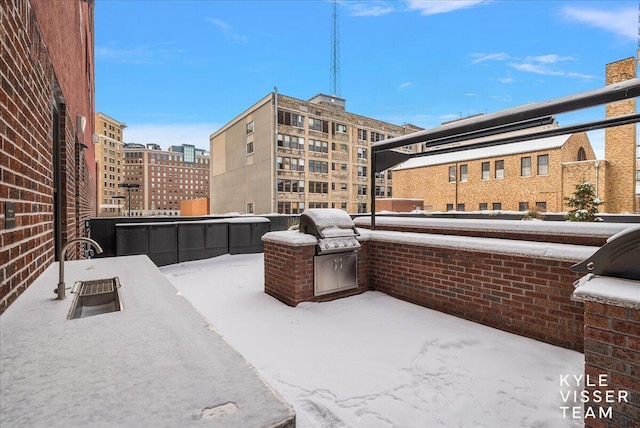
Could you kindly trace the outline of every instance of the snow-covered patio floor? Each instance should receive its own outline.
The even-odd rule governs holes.
[[[296,410],[298,427],[581,427],[583,421],[563,417],[561,392],[569,389],[560,385],[560,375],[581,375],[583,371],[583,354],[494,329],[395,299],[379,292],[371,292],[326,303],[303,303],[292,309],[263,292],[263,254],[219,256],[220,257],[163,267],[161,271],[230,344],[236,348],[260,374]]]

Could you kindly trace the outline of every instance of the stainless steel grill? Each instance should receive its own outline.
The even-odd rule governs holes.
[[[597,275],[606,276],[636,280],[640,280],[640,226],[629,228],[609,238],[606,244],[597,251],[589,258],[571,267],[574,272],[587,273],[591,273]]]
[[[303,233],[311,234],[317,238],[316,253],[314,260],[314,295],[317,296],[358,287],[358,250],[362,247],[356,238],[359,234],[350,216],[344,211],[337,209],[308,209],[301,214],[299,230]]]
[[[359,234],[350,216],[344,211],[337,209],[307,209],[301,214],[300,223],[300,232],[313,235],[318,239],[318,243],[316,247],[316,254],[327,254],[341,252],[353,251],[361,248],[360,244],[356,238]]]

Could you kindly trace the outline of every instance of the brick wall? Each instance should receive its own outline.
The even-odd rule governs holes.
[[[636,124],[605,128],[605,157],[609,164],[609,169],[607,177],[607,196],[605,208],[607,212],[634,212],[639,208],[635,206],[636,139]],[[606,65],[606,84],[609,85],[621,82],[636,77],[636,59],[632,57]],[[635,98],[606,105],[605,116],[609,118],[636,112],[636,99]]]
[[[583,303],[571,302],[572,284],[580,276],[570,271],[571,262],[528,257],[522,257],[484,252],[387,242],[379,242],[374,239],[369,244],[370,284],[372,288],[403,300],[517,334],[574,350],[582,350],[583,332]]]
[[[314,296],[314,268],[315,244],[303,245],[294,245],[283,242],[275,242],[264,240],[264,261],[265,289],[266,293],[291,306],[295,306],[301,302],[313,302],[326,301],[361,293],[368,290],[369,275],[368,270],[368,245],[363,245],[359,252],[358,275],[359,287],[319,296]]]
[[[56,69],[51,57],[50,47],[64,45],[66,33],[59,28],[74,28],[68,22],[76,22],[77,15],[63,17],[47,13],[49,9],[77,13],[80,8],[89,8],[86,2],[60,2],[36,1],[38,8],[30,1],[9,0],[0,2],[0,128],[0,285],[0,314],[55,260],[54,211],[54,106],[58,105],[60,131],[59,136],[62,192],[61,197],[61,244],[80,234],[84,223],[95,211],[95,179],[92,164],[75,144],[79,134],[75,127],[77,114],[83,113],[89,120],[89,114],[78,107],[67,106],[67,95],[58,80],[65,71]],[[55,21],[57,31],[49,32],[55,40],[46,39],[39,25],[39,16],[47,16],[49,21]],[[8,229],[5,214],[6,203],[14,203],[16,215],[15,227]],[[75,52],[71,43],[58,53]],[[72,66],[63,58],[58,58],[57,62]],[[85,73],[85,63],[75,65]],[[92,134],[92,128],[87,127],[88,136]],[[76,82],[72,87],[85,87]],[[92,94],[85,94],[85,98],[92,98]]]

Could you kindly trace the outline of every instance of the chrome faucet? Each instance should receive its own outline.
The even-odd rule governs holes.
[[[66,292],[64,280],[64,261],[67,249],[78,242],[85,242],[91,245],[95,248],[97,254],[103,253],[103,251],[100,245],[95,241],[89,238],[81,237],[70,240],[66,243],[62,248],[59,255],[59,280],[57,288],[54,292],[58,295],[57,300],[62,300],[66,298]]]

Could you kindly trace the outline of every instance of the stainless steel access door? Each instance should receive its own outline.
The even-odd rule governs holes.
[[[314,257],[314,295],[321,295],[352,288],[356,288],[358,284],[357,276],[358,256],[358,252],[341,253],[322,255]]]

